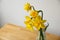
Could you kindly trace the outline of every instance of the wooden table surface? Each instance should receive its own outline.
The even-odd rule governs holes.
[[[21,26],[17,26],[12,24],[6,24],[1,28],[0,29],[0,40],[36,40],[36,39],[38,32],[37,31],[31,32],[27,30]],[[60,37],[56,35],[52,34],[46,33],[46,39],[49,40],[60,40]]]

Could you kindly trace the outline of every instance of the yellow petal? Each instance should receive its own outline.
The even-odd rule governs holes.
[[[35,25],[37,28],[38,24],[39,23],[34,23],[34,27]]]
[[[42,22],[39,26],[41,27],[39,28],[45,28],[45,26]]]
[[[28,21],[24,21],[25,24],[28,24],[30,22]]]
[[[39,27],[38,25],[37,30],[40,30],[40,26]]]
[[[35,19],[36,20],[41,20],[41,16],[38,15]]]
[[[26,18],[26,21],[30,21],[32,19],[28,16],[24,17]]]
[[[41,22],[41,18],[42,17],[38,16],[34,19],[37,23],[40,23]]]
[[[40,30],[40,26],[39,25],[34,27],[37,28],[35,29]]]
[[[47,21],[45,20],[41,20],[42,23],[45,23]]]
[[[33,31],[33,29],[32,25],[28,24],[26,25],[27,27],[26,28],[31,31]]]

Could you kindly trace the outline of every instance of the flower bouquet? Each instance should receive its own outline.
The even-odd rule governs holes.
[[[25,18],[27,19],[23,22],[26,24],[26,28],[31,31],[38,30],[39,32],[37,39],[38,40],[45,40],[45,32],[47,28],[49,25],[49,24],[45,26],[45,24],[43,24],[47,21],[43,19],[43,11],[41,10],[37,10],[33,7],[35,6],[33,6],[28,3],[27,2],[24,6],[24,11],[25,9],[28,13],[29,11],[30,16],[26,16]],[[41,15],[39,15],[40,12]]]

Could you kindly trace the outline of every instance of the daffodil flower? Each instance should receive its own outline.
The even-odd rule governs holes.
[[[24,6],[24,10],[29,11],[31,9],[31,5],[28,3],[27,2]]]
[[[38,15],[38,12],[34,10],[31,10],[30,12],[30,16],[35,17]]]
[[[33,26],[31,22],[30,20],[30,22],[26,21],[25,20],[26,28],[27,29],[29,30],[32,31],[34,30],[33,27]]]
[[[34,18],[32,22],[33,22],[33,26],[36,27],[37,30],[40,30],[40,28],[45,28],[44,22],[45,24],[46,20],[42,20],[40,16],[36,16],[38,17]]]

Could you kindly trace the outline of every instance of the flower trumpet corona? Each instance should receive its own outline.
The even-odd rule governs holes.
[[[30,16],[35,17],[38,15],[38,12],[34,10],[31,10],[30,12]]]

